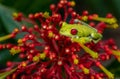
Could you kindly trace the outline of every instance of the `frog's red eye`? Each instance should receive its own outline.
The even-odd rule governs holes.
[[[71,33],[72,35],[76,35],[78,31],[79,30],[73,29],[71,29]]]

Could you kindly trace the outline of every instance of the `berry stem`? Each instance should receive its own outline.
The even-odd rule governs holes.
[[[91,57],[96,58],[98,58],[98,53],[93,51],[84,45],[85,44],[79,43],[80,46],[84,49],[86,53],[89,53]]]
[[[103,69],[103,71],[109,78],[110,79],[114,79],[114,75],[105,68],[100,62],[96,62],[96,64],[102,71]]]
[[[12,34],[11,34],[4,36],[0,37],[0,42],[6,40],[10,38],[12,38]]]

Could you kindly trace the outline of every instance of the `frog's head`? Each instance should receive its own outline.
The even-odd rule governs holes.
[[[59,32],[60,34],[66,36],[70,37],[74,36],[70,33],[71,29],[72,27],[73,29],[73,26],[69,24],[68,24],[65,22],[63,22],[61,28]]]

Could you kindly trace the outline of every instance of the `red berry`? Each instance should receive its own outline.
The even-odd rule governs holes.
[[[113,17],[111,13],[108,13],[106,16],[106,18],[112,18]]]
[[[50,8],[52,11],[55,10],[56,7],[53,3],[52,5],[51,3]]]
[[[21,27],[22,31],[26,31],[27,30],[26,26],[22,25],[24,26]]]
[[[74,18],[74,16],[75,18],[77,14],[75,13],[77,12],[72,12],[71,16]]]
[[[69,54],[70,53],[70,49],[69,48],[65,48],[65,52]]]
[[[9,60],[6,64],[6,66],[10,67],[10,65],[11,67],[13,63],[10,61]]]
[[[18,17],[22,17],[24,15],[21,13],[22,12],[18,13]]]
[[[30,40],[34,39],[34,35],[30,34],[32,35],[29,35],[29,39],[32,39]]]
[[[25,54],[22,53],[20,54],[19,55],[20,58],[25,58]]]
[[[33,14],[29,14],[29,16],[28,16],[30,19],[34,19],[34,15]]]
[[[14,45],[10,44],[7,44],[6,47],[8,49],[12,49],[10,48]],[[0,46],[0,48],[1,48],[1,47]]]
[[[3,45],[0,44],[0,50],[3,49]]]
[[[84,15],[88,15],[88,11],[87,10],[83,11],[82,15],[83,14]]]
[[[62,8],[63,6],[60,2],[58,5],[58,8]]]
[[[26,57],[31,61],[33,57],[32,54],[30,54]]]
[[[57,40],[61,39],[60,38],[60,36],[59,35],[55,35],[54,39]]]
[[[34,16],[34,18],[39,18],[41,15],[39,13],[35,13]]]
[[[94,22],[90,22],[89,25],[93,27],[95,26],[95,23]]]
[[[90,14],[88,17],[88,20],[92,20],[93,18],[92,14],[91,16]]]
[[[73,10],[73,8],[68,8],[68,13],[71,13]]]

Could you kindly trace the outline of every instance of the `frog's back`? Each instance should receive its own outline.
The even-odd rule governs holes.
[[[82,25],[78,24],[74,24],[74,26],[73,27],[78,30],[78,35],[81,36],[87,36],[91,34],[92,33],[97,32],[97,30],[89,26]]]

